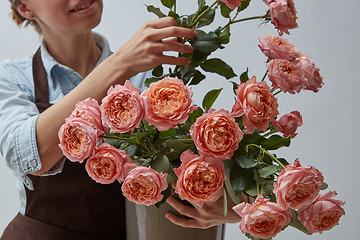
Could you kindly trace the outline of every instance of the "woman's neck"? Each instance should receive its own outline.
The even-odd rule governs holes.
[[[54,59],[60,63],[72,69],[78,73],[84,78],[93,70],[97,63],[101,55],[101,51],[98,47],[93,36],[92,32],[86,32],[88,33],[74,34],[63,36],[48,34],[44,34],[44,40],[46,44],[47,49]]]

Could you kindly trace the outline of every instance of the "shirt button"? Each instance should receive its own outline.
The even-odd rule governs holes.
[[[29,168],[29,164],[26,162],[21,165],[23,165],[23,169],[26,170],[30,169]]]
[[[36,160],[32,160],[31,163],[31,167],[36,168],[38,165]]]

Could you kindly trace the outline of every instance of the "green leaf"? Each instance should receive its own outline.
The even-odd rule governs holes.
[[[201,63],[201,68],[205,71],[209,72],[216,73],[228,79],[235,77],[236,75],[231,67],[222,60],[218,58],[214,58],[206,61],[202,64]]]
[[[148,5],[147,7],[147,11],[151,13],[153,13],[159,17],[160,18],[166,17],[167,16],[163,13],[162,13],[160,9],[155,7],[152,5]]]
[[[192,139],[173,139],[165,141],[166,146],[172,148],[176,150],[183,150],[187,149],[192,145],[194,144]]]
[[[145,137],[149,135],[149,132],[139,132],[135,134],[134,133],[133,137],[130,138],[125,141],[128,142],[130,144],[139,144],[141,140]]]
[[[155,158],[151,164],[152,169],[156,170],[158,172],[167,173],[169,171],[169,167],[170,163],[168,157],[162,154],[157,154],[155,157]]]
[[[247,70],[240,75],[240,81],[243,83],[247,82],[249,80],[248,71],[248,67]]]
[[[170,9],[173,7],[176,2],[176,0],[161,0],[161,3],[166,7]]]
[[[228,209],[227,204],[227,194],[224,186],[223,189],[223,207],[224,217],[228,216],[227,215],[227,207]]]
[[[148,87],[150,86],[150,84],[158,81],[162,79],[162,77],[154,77],[150,78],[147,78],[145,81],[145,86]]]
[[[243,168],[247,169],[252,168],[258,165],[259,163],[256,158],[248,158],[247,156],[241,155],[237,155],[233,154],[235,155],[231,158],[234,160],[235,160],[238,165]]]
[[[219,42],[217,34],[213,32],[205,33],[205,32],[201,30],[197,30],[197,36],[192,42],[191,40],[191,44],[194,48],[195,49],[203,53],[208,54],[212,53],[220,47],[221,43]]]
[[[164,131],[160,131],[159,137],[160,136],[162,138],[166,138],[172,136],[176,134],[176,130],[173,128],[168,129],[170,130]]]
[[[226,174],[225,183],[226,189],[233,202],[236,204],[239,204],[241,201],[241,192],[240,194],[236,194],[230,180],[230,168],[226,166],[229,162],[229,160],[224,161],[225,169],[224,167],[225,176]]]
[[[243,1],[242,0],[241,5],[238,9],[237,11],[240,12],[246,9],[249,5],[251,0],[245,0],[247,1]]]
[[[197,109],[193,111],[194,112],[189,114],[189,119],[191,123],[194,123],[198,117],[199,117],[203,114],[203,110],[201,108],[197,108]]]
[[[257,186],[255,184],[251,186],[245,190],[246,193],[251,196],[256,197],[258,194],[257,190]]]
[[[138,145],[130,145],[130,146],[125,149],[125,150],[128,156],[129,154],[130,158],[132,156],[134,156],[137,150]]]
[[[312,235],[310,234],[309,233],[305,227],[298,218],[298,216],[297,212],[291,209],[290,210],[292,211],[293,215],[292,221],[290,222],[289,226],[291,226],[303,232],[308,235]]]
[[[242,191],[255,184],[256,184],[254,180],[254,173],[252,169],[243,169],[241,168],[236,165],[234,165],[230,172],[230,180],[234,190],[236,194],[238,194]]]
[[[154,69],[153,68],[152,75],[156,77],[161,77],[163,74],[163,69],[162,65],[159,65],[159,66]]]
[[[277,166],[271,165],[272,166],[268,166],[263,168],[259,170],[260,177],[265,178],[266,178],[271,175],[277,172]]]
[[[206,78],[207,77],[200,72],[201,71],[196,70],[192,79],[189,85],[196,85],[200,83],[200,82]]]
[[[216,31],[217,35],[218,35],[218,39],[221,44],[228,44],[230,41],[231,34],[230,32],[230,28],[228,27],[223,30],[221,31]]]
[[[262,146],[267,150],[276,150],[282,147],[289,147],[291,142],[290,137],[286,138],[284,138],[278,135],[272,135],[271,137],[267,139],[262,142]]]
[[[205,111],[206,112],[211,108],[215,101],[216,100],[223,89],[224,88],[219,88],[221,89],[217,89],[209,91],[205,96],[202,103],[203,108]]]
[[[230,14],[233,10],[228,7],[225,3],[221,2],[220,9],[221,11],[221,15],[225,18],[230,18]]]
[[[205,6],[206,2],[205,0],[198,0],[198,9],[201,9]]]
[[[320,188],[320,190],[326,190],[328,188],[328,184],[324,182]]]
[[[215,9],[210,9],[199,21],[197,25],[197,28],[199,28],[210,25],[214,20],[215,16]]]

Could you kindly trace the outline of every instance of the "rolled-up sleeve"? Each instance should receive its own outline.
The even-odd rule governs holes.
[[[30,189],[31,187],[26,175],[37,171],[41,169],[41,164],[37,150],[36,139],[36,130],[35,132],[36,123],[39,113],[35,104],[34,103],[34,97],[29,85],[19,83],[15,74],[12,70],[11,66],[2,63],[0,67],[0,150],[1,154],[5,159],[9,168],[13,170],[16,175],[24,177],[24,182]]]

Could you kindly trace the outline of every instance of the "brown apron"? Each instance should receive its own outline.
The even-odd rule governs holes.
[[[25,216],[18,214],[4,231],[1,240],[95,240],[126,240],[125,203],[121,190],[121,186],[118,182],[108,185],[98,184],[89,177],[85,169],[85,162],[81,164],[66,160],[64,166],[62,173],[51,176],[43,177],[29,175],[34,187],[33,191],[26,189],[26,205]],[[35,94],[35,101],[40,113],[50,107],[48,88],[47,75],[42,62],[40,48],[33,57],[33,71]]]

